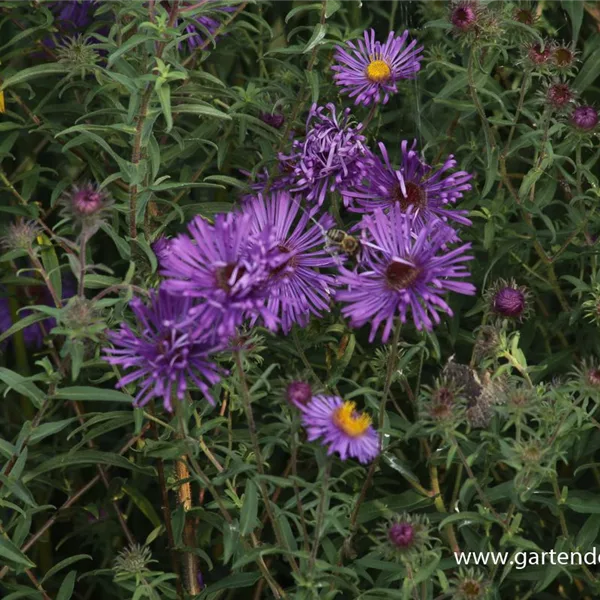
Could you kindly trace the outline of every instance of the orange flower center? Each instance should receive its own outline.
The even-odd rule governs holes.
[[[356,411],[356,403],[347,401],[343,405],[339,407],[334,411],[333,418],[334,424],[347,435],[351,437],[359,437],[363,435],[371,424],[371,420],[369,416],[365,414]]]
[[[385,61],[381,60],[372,60],[367,67],[366,72],[367,78],[371,81],[375,83],[379,83],[387,81],[391,76],[391,69]]]

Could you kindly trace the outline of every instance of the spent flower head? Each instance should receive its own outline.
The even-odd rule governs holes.
[[[564,113],[569,111],[575,102],[576,97],[576,93],[566,81],[558,80],[552,80],[546,84],[542,96],[544,102],[547,108],[557,113]]]
[[[563,74],[572,74],[573,71],[578,61],[578,54],[573,43],[568,44],[562,43],[553,43],[551,47],[551,56],[550,60],[552,68],[555,72]]]
[[[40,235],[42,231],[41,227],[33,220],[20,220],[10,224],[2,233],[0,240],[1,246],[8,251],[21,251],[30,254],[37,251],[37,239]]]
[[[458,574],[452,579],[451,584],[452,600],[483,600],[488,597],[490,590],[489,585],[483,572],[470,568],[466,569],[460,568]]]
[[[304,140],[294,140],[290,155],[280,154],[280,168],[291,192],[301,194],[307,202],[322,205],[328,192],[339,190],[344,196],[344,190],[358,185],[369,172],[371,160],[365,137],[362,133],[363,124],[354,125],[349,108],[337,114],[335,105],[330,103],[325,106],[312,105],[306,124],[306,134]]]
[[[551,40],[544,40],[543,45],[538,42],[533,42],[526,44],[522,47],[522,55],[521,62],[526,68],[538,71],[547,71],[551,66],[551,61],[553,46]]]

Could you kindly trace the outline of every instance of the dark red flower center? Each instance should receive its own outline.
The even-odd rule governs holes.
[[[246,272],[245,268],[234,263],[231,263],[223,267],[218,268],[215,274],[217,286],[227,293],[230,293],[235,284]],[[230,283],[232,275],[237,270],[237,275],[234,282]]]
[[[451,23],[458,28],[466,28],[470,25],[475,21],[475,12],[472,7],[467,5],[457,6],[453,11],[451,17]]]
[[[559,108],[565,106],[572,100],[573,96],[571,90],[567,84],[554,84],[549,88],[548,95],[548,99],[550,103],[554,106]]]
[[[393,194],[395,201],[399,203],[402,210],[406,211],[410,206],[414,206],[416,208],[422,208],[426,206],[427,202],[426,194],[424,188],[419,184],[412,182],[405,182],[405,187],[406,193],[404,193],[400,185],[395,186]]]
[[[386,280],[390,288],[397,290],[405,289],[411,286],[418,278],[421,272],[419,268],[406,264],[394,261],[388,265],[385,274]]]
[[[600,368],[593,368],[595,369],[591,369],[588,373],[588,380],[591,385],[596,386],[600,386]]]

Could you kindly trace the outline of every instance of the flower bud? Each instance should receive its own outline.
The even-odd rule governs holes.
[[[307,404],[312,399],[312,390],[310,384],[304,381],[292,381],[287,387],[285,392],[286,398],[290,404],[292,404],[299,408],[301,408]]]

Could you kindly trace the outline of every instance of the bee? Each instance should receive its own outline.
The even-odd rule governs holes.
[[[340,229],[334,229],[329,229],[326,233],[327,239],[330,246],[335,246],[339,248],[340,252],[351,258],[357,258],[361,250],[361,243],[357,238]]]

